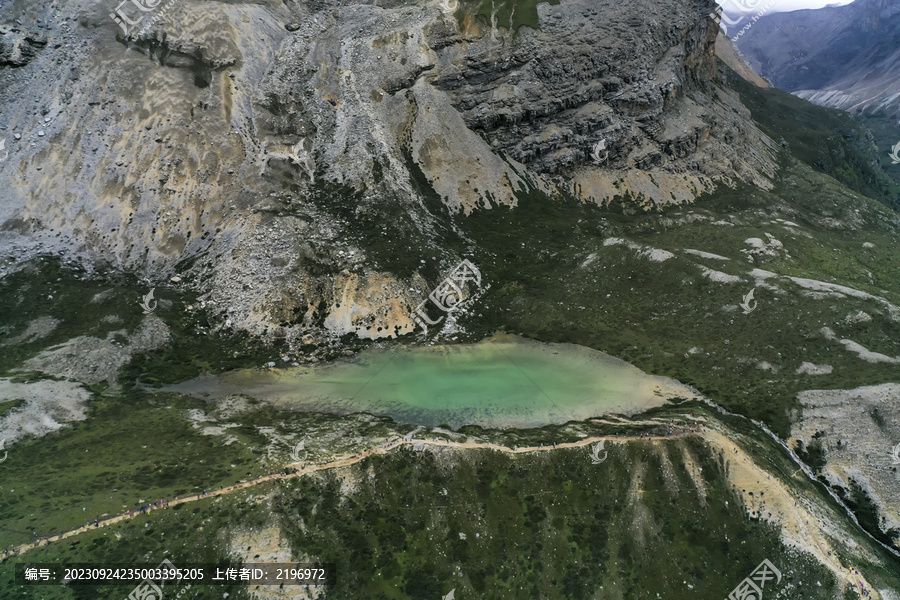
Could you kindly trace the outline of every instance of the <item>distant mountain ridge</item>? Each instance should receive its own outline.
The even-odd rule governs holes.
[[[778,87],[818,104],[855,112],[900,117],[900,18],[900,4],[892,0],[857,0],[849,5],[764,15],[736,41],[737,46],[757,72]]]

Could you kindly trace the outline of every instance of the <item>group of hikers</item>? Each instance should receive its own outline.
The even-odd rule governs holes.
[[[270,471],[268,475],[273,476],[277,474],[279,475],[286,476],[298,473],[298,469],[295,468],[291,469],[286,468],[279,472],[277,473],[273,471]]]
[[[152,502],[147,503],[134,510],[133,513],[130,508],[126,512],[126,516],[135,516],[139,513],[142,514],[146,514],[155,509],[165,508],[169,508],[169,501],[166,499],[158,499]]]

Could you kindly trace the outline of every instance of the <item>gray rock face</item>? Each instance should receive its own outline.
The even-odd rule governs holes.
[[[456,31],[439,41],[443,67],[434,79],[434,85],[446,92],[470,128],[484,134],[494,147],[539,172],[559,172],[588,162],[591,149],[598,140],[605,140],[612,162],[627,165],[633,149],[649,142],[658,151],[635,161],[639,167],[662,163],[665,155],[676,157],[694,151],[666,143],[662,135],[665,111],[681,95],[704,87],[712,78],[714,67],[712,52],[714,29],[696,20],[701,2],[679,12],[653,2],[619,3],[582,0],[555,6],[540,4],[541,30],[523,29],[518,35],[482,36],[477,44],[467,44],[465,59],[454,64],[454,46],[464,42]]]
[[[0,67],[5,66],[18,67],[23,66],[35,57],[38,51],[46,45],[46,40],[39,31],[25,30],[19,26],[0,26]]]
[[[395,265],[426,262],[432,278],[461,259],[434,242],[448,215],[515,204],[521,191],[566,192],[600,204],[627,194],[645,207],[687,202],[721,182],[741,180],[765,186],[775,171],[770,142],[756,130],[736,95],[716,83],[711,0],[685,2],[577,0],[537,5],[539,28],[510,29],[467,13],[453,0],[379,3],[202,3],[189,0],[136,4],[47,5],[23,0],[24,19],[41,24],[48,44],[20,68],[0,67],[0,134],[10,155],[0,165],[0,248],[37,248],[62,253],[101,267],[134,271],[159,283],[180,272],[185,284],[204,293],[203,305],[220,316],[219,326],[298,340],[311,333],[318,339],[350,333],[375,338],[407,333],[416,329],[408,314],[431,290],[420,269]],[[16,24],[10,9],[0,8],[0,23]]]

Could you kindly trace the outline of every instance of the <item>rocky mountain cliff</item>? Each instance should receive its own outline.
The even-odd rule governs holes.
[[[449,215],[516,205],[522,194],[572,195],[591,203],[627,202],[646,209],[690,201],[718,185],[745,182],[768,188],[775,171],[772,142],[755,128],[736,94],[716,83],[711,0],[681,2],[582,0],[537,4],[535,27],[515,25],[515,5],[502,5],[484,15],[484,6],[445,1],[207,3],[193,0],[63,3],[18,0],[0,5],[0,152],[0,249],[16,261],[50,251],[92,269],[122,270],[147,278],[148,287],[172,280],[199,292],[218,329],[242,330],[264,337],[334,339],[348,333],[375,339],[414,331],[410,312],[466,250],[441,244]]]
[[[766,15],[762,17],[737,40],[738,47],[757,71],[777,86],[820,105],[858,112],[900,117],[900,84],[897,77],[900,61],[900,5],[891,0],[856,0],[849,5]]]

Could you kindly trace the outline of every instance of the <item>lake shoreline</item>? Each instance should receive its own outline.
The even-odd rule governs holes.
[[[209,400],[241,395],[265,401],[283,409],[340,414],[360,412],[389,417],[401,423],[429,426],[445,425],[455,430],[467,425],[495,428],[531,428],[610,415],[634,415],[664,404],[674,398],[698,399],[696,391],[670,378],[649,375],[625,361],[593,349],[577,345],[538,342],[509,334],[497,334],[478,343],[367,350],[349,359],[342,359],[323,365],[239,370],[217,375],[205,375],[161,389]]]

